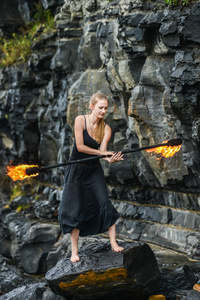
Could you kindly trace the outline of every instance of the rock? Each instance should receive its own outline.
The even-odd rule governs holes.
[[[25,274],[20,270],[12,263],[11,259],[6,259],[5,257],[1,256],[0,257],[0,289],[3,294],[5,294],[16,288],[17,288],[22,285],[34,283],[39,281],[40,280],[36,278],[31,278]],[[41,277],[40,282],[44,281]]]
[[[121,299],[122,295],[126,295],[126,299],[133,299],[133,296],[138,299],[143,299],[158,289],[160,284],[160,274],[155,257],[150,247],[146,244],[124,243],[125,251],[121,253],[116,253],[109,250],[108,244],[98,247],[97,245],[92,249],[85,250],[80,256],[80,261],[72,264],[69,258],[62,259],[57,263],[55,267],[51,269],[47,272],[45,277],[48,284],[54,293],[62,295],[68,299],[109,299],[113,297],[116,299]]]
[[[175,299],[177,290],[190,290],[196,282],[196,279],[194,274],[189,266],[185,265],[177,269],[169,271],[170,270],[163,269],[161,272],[162,283],[161,287],[161,291],[165,294],[167,298],[171,299]]]
[[[4,28],[2,29],[7,33],[11,33],[13,29],[13,28],[21,26],[23,26],[29,22],[30,22],[32,15],[33,17],[33,12],[35,12],[35,8],[34,1],[21,0],[17,1],[13,0],[10,0],[5,2],[5,1],[1,3],[1,10],[0,15],[1,23],[0,28]]]
[[[198,32],[199,32],[200,28],[199,18],[200,10],[200,5],[198,2],[191,10],[191,11],[190,15],[186,16],[184,23],[185,26],[181,27],[180,30],[181,33],[184,37],[186,41],[190,43],[191,42],[200,43],[200,40]]]
[[[24,286],[26,285],[24,285],[11,291],[8,293],[2,296],[0,296],[0,300],[36,300],[34,299],[41,300],[64,300],[64,298],[60,296],[53,294],[51,290],[48,287],[47,288],[45,283],[37,283],[33,284]]]
[[[6,217],[6,221],[11,238],[11,245],[10,254],[14,260],[20,264],[20,265],[26,272],[31,274],[45,272],[46,270],[46,258],[48,253],[53,245],[56,241],[59,235],[60,231],[59,225],[40,223],[37,224],[27,219],[25,221],[19,214],[11,213]]]
[[[177,26],[177,22],[175,21],[171,21],[167,22],[164,22],[159,29],[159,31],[163,36],[176,32],[178,28]]]
[[[106,120],[112,129],[112,136],[108,146],[110,150],[128,147],[133,148],[155,144],[173,137],[179,137],[183,140],[182,149],[171,158],[159,158],[144,151],[126,156],[124,161],[117,164],[103,164],[110,196],[120,211],[121,217],[117,225],[120,233],[126,238],[133,238],[146,242],[154,242],[177,249],[195,258],[200,258],[198,218],[200,199],[200,159],[199,68],[200,55],[199,46],[199,25],[200,7],[196,0],[186,7],[171,7],[162,0],[153,1],[135,0],[102,1],[84,0],[42,0],[43,7],[48,8],[55,12],[56,30],[47,35],[42,24],[35,35],[42,34],[37,42],[33,40],[31,47],[33,53],[27,62],[0,68],[0,153],[1,175],[0,202],[9,205],[1,215],[0,238],[0,252],[7,257],[13,257],[15,263],[21,263],[20,253],[32,254],[32,250],[36,249],[34,258],[36,263],[32,271],[40,272],[45,270],[54,265],[63,253],[63,249],[58,242],[58,224],[50,223],[55,230],[50,243],[43,243],[39,251],[35,242],[31,241],[32,248],[22,240],[30,231],[34,222],[48,223],[56,220],[60,196],[52,200],[50,194],[43,194],[44,189],[40,189],[39,195],[35,196],[35,191],[23,198],[16,198],[13,203],[8,203],[15,185],[5,174],[6,165],[11,161],[15,164],[27,163],[44,164],[67,162],[73,143],[73,125],[76,114],[88,114],[88,101],[92,93],[100,90],[109,96],[110,102]],[[0,19],[0,36],[9,36],[12,30],[28,22],[35,14],[35,5],[33,0],[9,0],[1,2]],[[43,172],[34,180],[28,179],[29,185],[52,185],[52,189],[62,192],[64,167]],[[26,203],[32,205],[12,222],[5,222],[6,215]],[[32,263],[29,259],[28,266],[23,260],[23,264],[30,273],[29,263],[32,269]],[[30,216],[35,220],[27,221]],[[15,183],[23,185],[24,181]],[[140,209],[133,204],[140,205]]]
[[[180,37],[176,34],[172,34],[174,33],[166,35],[163,37],[163,41],[166,46],[171,47],[178,47],[180,44]]]
[[[199,292],[194,290],[183,290],[176,293],[176,299],[179,300],[199,300],[200,298]]]
[[[42,6],[43,4],[44,9],[48,9],[54,7],[56,7],[60,5],[64,4],[64,0],[41,0]]]

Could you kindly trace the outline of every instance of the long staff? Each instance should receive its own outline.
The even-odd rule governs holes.
[[[33,167],[28,168],[25,170],[26,174],[30,176],[34,174],[39,173],[48,169],[50,169],[78,163],[82,163],[86,162],[100,159],[106,157],[106,155],[101,155],[99,156],[94,156],[87,158],[71,161],[64,163],[57,164],[43,167],[41,166],[40,168],[39,166]],[[129,149],[121,151],[122,153],[123,154],[124,154],[141,151],[144,150],[152,149],[166,146],[169,147],[179,146],[182,144],[182,140],[180,139],[170,139],[165,143],[149,146],[142,147],[133,149]]]

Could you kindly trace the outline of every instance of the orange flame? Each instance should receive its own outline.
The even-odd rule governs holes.
[[[22,164],[24,165],[12,166],[7,166],[7,175],[14,181],[18,180],[22,180],[26,178],[34,177],[38,175],[39,175],[39,173],[31,174],[33,175],[28,175],[26,174],[26,170],[27,168],[38,167],[38,165],[34,165]]]
[[[177,145],[179,146],[163,146],[152,149],[145,150],[148,151],[146,152],[153,154],[151,155],[156,154],[160,155],[159,156],[158,159],[163,157],[167,158],[172,157],[181,149],[181,145]],[[167,141],[165,141],[162,143],[167,143]]]

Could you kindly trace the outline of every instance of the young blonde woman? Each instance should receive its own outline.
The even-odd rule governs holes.
[[[71,245],[72,249],[71,258],[72,263],[80,260],[78,253],[78,242],[79,236],[86,236],[101,233],[108,231],[112,250],[116,252],[125,250],[117,244],[116,237],[116,228],[115,224],[120,215],[113,206],[108,198],[107,190],[102,167],[98,159],[87,162],[68,165],[66,171],[62,199],[59,210],[59,222],[63,233],[71,233]],[[96,93],[91,97],[90,102],[91,114],[87,115],[81,115],[76,117],[74,126],[75,136],[75,140],[70,160],[75,160],[100,155],[107,155],[104,159],[110,163],[117,162],[123,160],[123,156],[120,152],[116,153],[112,151],[107,151],[107,145],[111,136],[111,128],[103,121],[108,107],[108,98],[102,93]]]

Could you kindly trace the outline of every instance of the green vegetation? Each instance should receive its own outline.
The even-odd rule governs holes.
[[[28,205],[19,205],[16,210],[16,212],[21,212],[27,210],[29,207],[30,209],[30,204],[26,204]]]
[[[0,67],[8,66],[17,63],[25,62],[30,57],[31,51],[31,44],[39,39],[41,32],[44,34],[52,31],[55,27],[54,17],[52,15],[50,10],[44,10],[44,9],[40,1],[39,4],[36,4],[37,12],[34,17],[32,22],[25,27],[27,28],[22,28],[20,34],[13,33],[13,37],[9,39],[3,38],[0,39],[0,50],[2,54],[2,57],[0,61]]]
[[[191,0],[165,0],[165,3],[167,3],[173,6],[181,5],[184,6],[189,5],[191,2]]]
[[[15,198],[19,197],[20,196],[25,196],[25,194],[22,190],[22,186],[20,185],[15,185],[11,192],[10,202]]]
[[[9,40],[5,39],[2,39],[2,44],[0,48],[3,53],[3,57],[1,60],[1,67],[6,66],[12,65],[14,63],[18,61],[20,62],[24,62],[29,56],[31,52],[31,47],[30,49],[31,41],[27,36],[23,35],[17,35],[13,32],[13,38]]]

